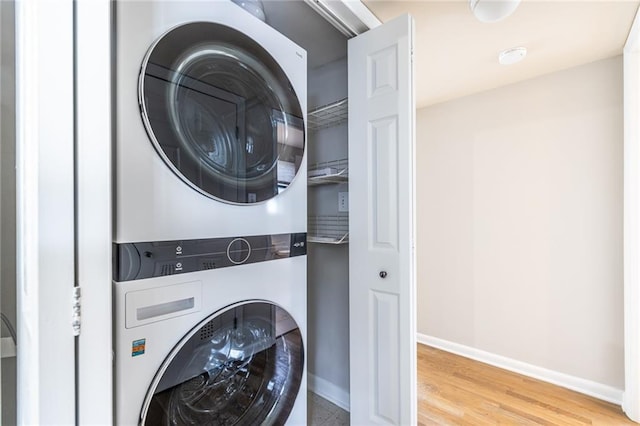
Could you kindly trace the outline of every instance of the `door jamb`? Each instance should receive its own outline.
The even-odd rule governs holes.
[[[640,11],[637,12],[623,51],[624,99],[624,291],[624,323],[625,383],[622,407],[628,418],[640,423],[640,122],[638,118],[640,114]]]
[[[74,342],[71,326],[71,299],[74,282],[74,178],[73,152],[74,140],[73,71],[73,0],[55,0],[43,2],[23,1],[16,2],[16,201],[17,216],[16,232],[18,332],[17,375],[17,424],[75,424],[75,404],[67,399],[75,393]]]
[[[111,75],[112,2],[108,0],[76,0],[76,129],[77,135],[76,158],[76,210],[77,278],[81,291],[81,330],[78,338],[77,383],[78,424],[113,424],[112,326],[111,282],[112,216],[111,176],[112,172],[111,154],[112,150],[111,129],[112,108]]]
[[[324,0],[304,0],[307,5],[332,25],[345,36],[349,38],[353,37],[369,30],[382,24],[382,23],[361,1],[345,0],[340,0],[331,2]]]

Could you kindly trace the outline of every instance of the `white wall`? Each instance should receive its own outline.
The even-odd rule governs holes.
[[[620,389],[624,388],[623,327],[622,211],[623,205],[623,111],[622,58],[616,57],[423,109],[418,111],[417,163],[418,183],[418,332]]]

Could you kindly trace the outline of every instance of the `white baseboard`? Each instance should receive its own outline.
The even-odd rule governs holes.
[[[309,390],[345,410],[350,412],[350,399],[349,392],[326,380],[307,372],[307,386]]]
[[[530,364],[453,342],[422,334],[417,332],[417,342],[494,366],[569,389],[618,405],[622,405],[623,395],[623,390],[602,384]]]

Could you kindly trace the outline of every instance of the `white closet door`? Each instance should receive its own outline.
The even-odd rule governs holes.
[[[413,49],[413,19],[405,15],[349,40],[349,141],[350,245],[349,251],[350,311],[350,385],[351,423],[355,425],[386,424],[416,424],[415,266],[414,257],[414,157],[415,145],[412,55]]]
[[[46,424],[69,425],[75,423],[75,362],[71,304],[74,284],[74,124],[73,0],[68,0],[16,1],[17,107],[17,230],[18,368],[18,424],[42,425]]]

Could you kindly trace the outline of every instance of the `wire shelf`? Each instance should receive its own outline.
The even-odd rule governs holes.
[[[349,242],[349,219],[348,215],[341,215],[331,216],[328,215],[324,216],[308,216],[308,242],[330,244],[345,244]]]
[[[307,126],[309,131],[313,131],[325,128],[336,126],[347,121],[348,117],[348,99],[345,98],[336,102],[320,107],[308,112],[307,117]]]
[[[344,183],[348,181],[348,159],[340,159],[331,161],[315,163],[309,166],[308,171],[308,186],[314,186],[319,185]]]

